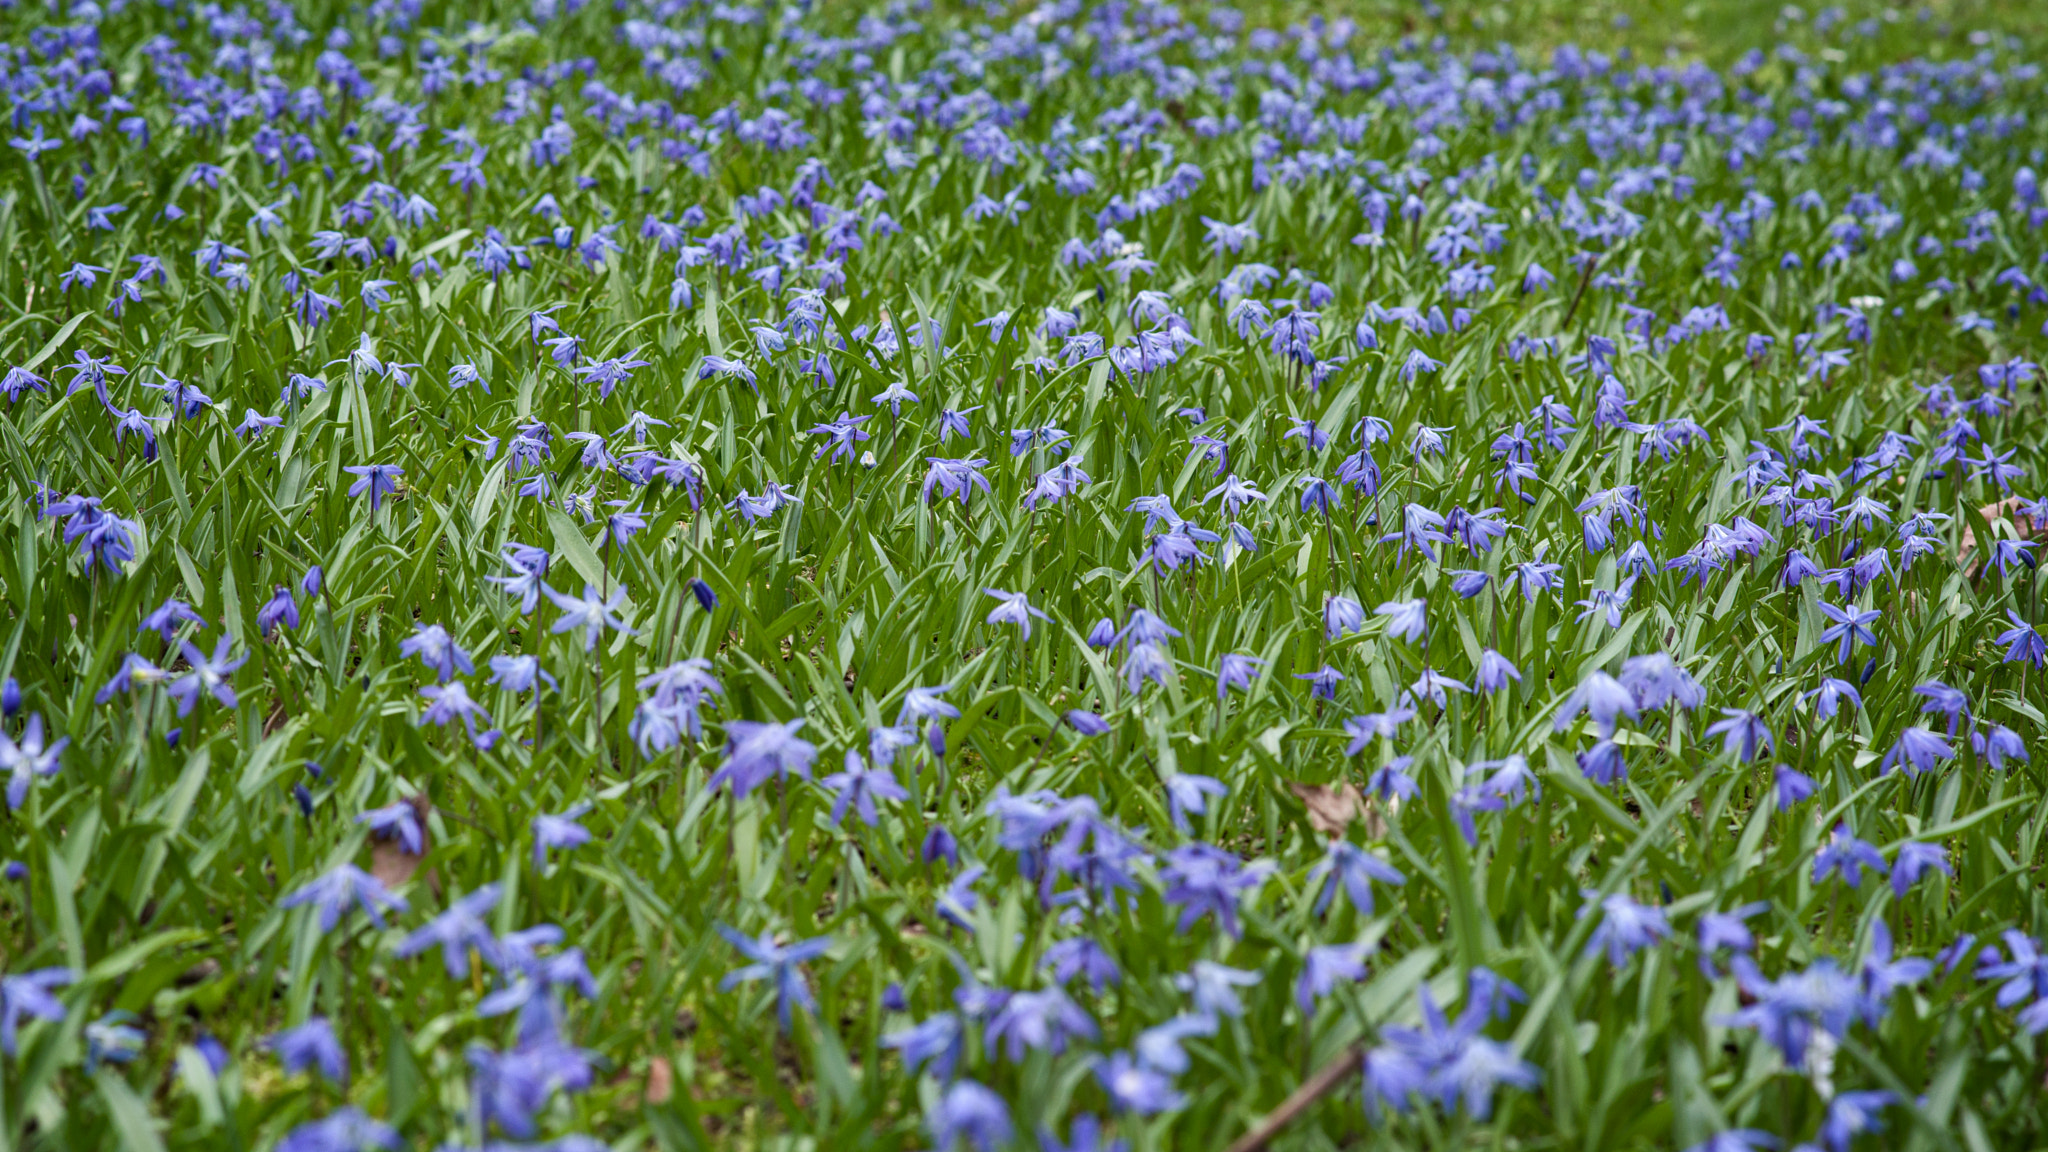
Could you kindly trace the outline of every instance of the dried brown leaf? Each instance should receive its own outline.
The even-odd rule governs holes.
[[[1384,832],[1384,824],[1371,809],[1356,786],[1346,781],[1333,786],[1288,782],[1287,787],[1306,807],[1310,825],[1315,831],[1333,837],[1341,836],[1352,820],[1365,820],[1369,834],[1376,835]]]
[[[647,1103],[659,1105],[669,1101],[673,1094],[673,1068],[666,1057],[655,1056],[650,1062],[648,1071],[644,1098]]]

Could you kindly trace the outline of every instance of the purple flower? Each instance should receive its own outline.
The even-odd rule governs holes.
[[[450,979],[462,979],[469,973],[469,953],[472,948],[495,967],[503,967],[503,958],[483,917],[497,905],[502,895],[502,886],[494,883],[485,885],[453,901],[446,910],[406,937],[394,951],[399,958],[410,958],[438,945],[441,949],[445,970]]]
[[[1335,702],[1337,685],[1346,679],[1345,675],[1326,665],[1316,672],[1308,674],[1296,674],[1295,678],[1309,682],[1312,698]]]
[[[570,850],[589,842],[593,835],[576,821],[593,807],[587,800],[575,805],[561,813],[536,815],[531,823],[534,840],[534,867],[538,870],[544,866],[547,852],[551,850]]]
[[[1710,978],[1719,974],[1712,958],[1714,952],[1725,950],[1744,955],[1754,950],[1754,936],[1745,923],[1747,919],[1768,909],[1768,903],[1759,902],[1742,906],[1729,913],[1710,912],[1703,915],[1696,926],[1696,936],[1699,952],[1699,966],[1702,973]]]
[[[313,1017],[303,1025],[274,1034],[263,1041],[263,1046],[277,1053],[286,1073],[295,1074],[310,1066],[332,1083],[343,1084],[348,1078],[348,1060],[328,1020],[322,1017]]]
[[[1416,600],[1381,603],[1374,614],[1389,618],[1384,634],[1413,642],[1420,638],[1426,627],[1426,600]]]
[[[406,901],[389,893],[381,881],[351,864],[343,863],[296,890],[280,901],[280,906],[288,908],[311,903],[317,910],[321,932],[332,931],[352,906],[360,907],[378,928],[384,928],[381,908],[392,908],[404,912],[408,907]]]
[[[1166,777],[1163,783],[1168,796],[1170,814],[1177,828],[1184,832],[1189,830],[1188,814],[1206,815],[1208,798],[1227,796],[1230,789],[1221,782],[1206,776],[1176,773]]]
[[[933,823],[920,847],[919,856],[922,863],[929,865],[941,859],[945,860],[953,867],[957,868],[959,864],[959,848],[957,840],[943,824]]]
[[[1346,632],[1357,632],[1362,628],[1365,617],[1364,609],[1358,602],[1346,597],[1332,595],[1326,602],[1323,615],[1325,638],[1333,641]]]
[[[2003,771],[2007,757],[2027,763],[2029,758],[2024,742],[2016,732],[2001,725],[1987,723],[1971,732],[1972,745],[1978,755],[1983,756],[1993,771]]]
[[[1802,1066],[1816,1030],[1824,1031],[1837,1038],[1844,1036],[1860,1007],[1862,989],[1830,958],[1822,958],[1802,973],[1788,973],[1776,980],[1766,980],[1748,956],[1738,956],[1732,964],[1739,983],[1751,1002],[1735,1013],[1715,1020],[1717,1025],[1753,1029],[1767,1042],[1776,1047],[1788,1066]]]
[[[4,731],[0,731],[0,768],[8,773],[6,796],[9,810],[19,810],[25,800],[34,778],[54,776],[61,768],[61,755],[71,742],[68,737],[60,738],[46,746],[43,716],[35,712],[27,719],[19,742]]]
[[[1328,853],[1310,871],[1306,883],[1322,887],[1314,908],[1317,915],[1324,915],[1341,886],[1359,916],[1370,918],[1375,908],[1370,881],[1376,880],[1385,885],[1398,886],[1405,884],[1405,875],[1375,855],[1343,839],[1332,840]]]
[[[963,1030],[958,1018],[952,1012],[939,1012],[908,1029],[887,1034],[881,1038],[881,1045],[900,1050],[905,1066],[913,1070],[926,1065],[932,1075],[942,1082],[948,1081],[963,1053]]]
[[[1938,680],[1930,680],[1916,687],[1913,691],[1927,700],[1919,710],[1924,713],[1945,715],[1949,719],[1948,735],[1954,737],[1960,720],[1971,712],[1967,694]]]
[[[1998,635],[1997,642],[2008,646],[2004,659],[2006,663],[2024,661],[2029,662],[2038,670],[2044,666],[2044,660],[2048,660],[2048,644],[2044,644],[2042,636],[2015,612],[2008,608],[2006,613],[2014,627]]]
[[[1833,678],[1824,678],[1820,687],[1805,694],[1807,698],[1814,700],[1816,716],[1823,721],[1830,720],[1838,713],[1841,701],[1846,699],[1853,709],[1861,710],[1862,700],[1856,686],[1844,680]]]
[[[1054,1055],[1060,1054],[1074,1040],[1093,1040],[1098,1033],[1094,1022],[1059,986],[1038,991],[1019,992],[1009,997],[987,1024],[984,1037],[988,1052],[993,1055],[1000,1045],[1010,1062],[1021,1062],[1028,1051],[1044,1050]]]
[[[1216,676],[1218,684],[1217,697],[1220,706],[1230,690],[1248,691],[1256,670],[1265,664],[1264,660],[1234,653],[1225,653],[1219,660]]]
[[[1030,605],[1025,593],[1014,593],[985,588],[983,593],[1002,602],[984,618],[988,625],[1013,624],[1019,627],[1022,637],[1028,641],[1031,633],[1031,618],[1049,619],[1046,614]]]
[[[222,706],[232,709],[238,706],[238,698],[228,678],[247,661],[247,655],[230,661],[228,655],[232,640],[223,635],[217,642],[213,655],[210,660],[188,641],[181,643],[181,650],[190,667],[190,671],[168,684],[167,693],[177,703],[177,713],[181,718],[189,715],[202,692],[210,694]]]
[[[1010,1142],[1013,1129],[1008,1108],[999,1095],[975,1081],[962,1079],[949,1084],[926,1119],[937,1152],[952,1152],[963,1137],[978,1152],[992,1152]]]
[[[1340,982],[1356,982],[1365,979],[1366,967],[1365,960],[1371,950],[1371,944],[1361,941],[1348,944],[1312,946],[1304,957],[1302,972],[1296,985],[1296,1003],[1304,1016],[1312,1015],[1317,1001],[1331,993]]]
[[[582,628],[586,634],[586,650],[595,649],[605,628],[635,634],[614,611],[626,601],[626,588],[619,585],[608,598],[600,597],[596,586],[586,583],[583,597],[579,599],[556,591],[542,584],[541,589],[562,613],[551,627],[551,633],[559,634]]]
[[[404,476],[404,469],[389,465],[345,466],[344,471],[359,477],[348,490],[348,496],[358,497],[368,493],[373,514],[380,508],[384,497],[396,492],[398,488],[395,477]]]
[[[1398,531],[1381,537],[1381,542],[1401,541],[1397,551],[1397,564],[1411,548],[1420,551],[1434,563],[1438,562],[1439,558],[1432,545],[1438,543],[1448,543],[1450,538],[1442,530],[1446,524],[1445,517],[1418,504],[1410,503],[1403,508],[1403,527]]]
[[[425,849],[424,831],[419,821],[419,812],[410,801],[400,801],[383,808],[369,810],[359,814],[355,822],[368,826],[373,836],[379,839],[396,839],[404,852],[416,856],[423,854]]]
[[[1241,1017],[1245,1010],[1234,989],[1255,986],[1260,982],[1260,974],[1234,969],[1208,960],[1196,960],[1188,972],[1174,976],[1175,987],[1191,994],[1197,1014],[1212,1017]]]
[[[1099,994],[1107,984],[1120,983],[1122,974],[1111,954],[1092,938],[1078,937],[1058,941],[1047,947],[1040,967],[1052,970],[1056,979],[1063,983],[1070,982],[1076,975],[1085,976],[1092,990]]]
[[[299,608],[289,586],[278,584],[272,597],[258,610],[256,618],[261,636],[270,636],[280,622],[288,629],[296,629],[300,624]]]
[[[1901,845],[1892,865],[1890,881],[1895,897],[1900,898],[1930,870],[1953,876],[1954,872],[1947,860],[1947,851],[1940,845],[1914,841]]]
[[[452,679],[458,666],[464,674],[473,674],[475,669],[470,655],[456,644],[442,625],[422,625],[415,623],[415,633],[401,642],[399,648],[401,656],[417,656],[428,669],[436,673],[438,682],[445,685]]]
[[[1838,662],[1848,662],[1854,643],[1875,645],[1877,637],[1867,625],[1883,614],[1877,610],[1840,609],[1821,601],[1817,606],[1834,623],[1820,634],[1819,643],[1826,644],[1839,640]]]
[[[1625,893],[1615,893],[1602,897],[1587,891],[1585,903],[1577,915],[1582,919],[1597,907],[1601,914],[1601,922],[1589,938],[1588,952],[1605,950],[1611,966],[1620,967],[1636,952],[1668,937],[1670,933],[1664,910],[1656,906],[1638,904]]]
[[[299,1125],[277,1143],[277,1152],[366,1152],[373,1147],[395,1151],[405,1145],[395,1129],[370,1117],[359,1108],[350,1105],[339,1109],[324,1118]]]
[[[1393,1025],[1382,1029],[1383,1044],[1367,1052],[1364,1062],[1364,1089],[1369,1115],[1377,1116],[1383,1104],[1405,1114],[1415,1097],[1432,1100],[1447,1112],[1461,1104],[1474,1119],[1483,1121],[1490,1116],[1494,1095],[1502,1084],[1531,1089],[1540,1081],[1536,1068],[1516,1058],[1508,1045],[1481,1036],[1491,1006],[1472,998],[1455,1025],[1449,1023],[1426,986],[1418,990],[1424,1026],[1421,1031]]]
[[[1755,713],[1734,709],[1721,709],[1724,719],[1707,726],[1706,735],[1722,735],[1724,742],[1723,754],[1735,754],[1744,763],[1754,762],[1760,753],[1769,754],[1773,749],[1773,740],[1769,723]]]
[[[1475,672],[1474,683],[1480,692],[1488,694],[1496,693],[1506,688],[1509,680],[1520,682],[1521,674],[1511,661],[1492,648],[1483,650]]]
[[[441,726],[460,720],[471,739],[481,751],[496,740],[497,732],[492,730],[482,737],[477,734],[477,723],[480,719],[488,730],[491,718],[487,710],[470,696],[462,682],[456,681],[443,685],[428,685],[419,689],[419,694],[430,702],[422,711],[419,724]]]
[[[930,467],[923,486],[923,499],[930,501],[935,488],[939,490],[942,498],[956,498],[963,507],[967,506],[974,491],[989,492],[990,487],[982,472],[989,462],[983,458],[953,459],[927,457]]]
[[[1637,721],[1639,715],[1634,695],[1613,677],[1602,671],[1595,670],[1563,700],[1553,719],[1553,729],[1561,733],[1582,714],[1590,716],[1603,736],[1612,736],[1618,716]]]
[[[720,934],[752,963],[729,973],[721,979],[720,990],[725,992],[741,982],[771,980],[775,988],[779,1025],[785,1033],[790,1028],[792,1005],[814,1011],[815,1003],[799,965],[824,954],[831,946],[831,937],[820,936],[787,946],[775,945],[772,933],[765,932],[756,941],[722,923],[715,926]]]
[[[1198,842],[1171,850],[1159,871],[1166,886],[1164,899],[1181,909],[1177,930],[1184,934],[1202,917],[1213,915],[1226,933],[1233,937],[1238,935],[1236,912],[1238,898],[1242,893],[1259,885],[1269,869],[1262,865],[1246,866],[1237,856],[1211,845]]]
[[[707,780],[706,787],[712,790],[730,784],[736,798],[744,798],[748,792],[774,778],[796,775],[807,779],[817,751],[815,746],[795,736],[805,723],[804,717],[781,723],[732,720],[724,724],[727,739],[726,762]]]
[[[1911,777],[1933,769],[1935,764],[1953,758],[1954,748],[1939,735],[1918,725],[1903,729],[1893,746],[1881,760],[1881,771],[1888,773],[1895,770],[1903,770]]]
[[[491,672],[490,683],[516,695],[536,691],[538,683],[545,682],[551,689],[559,691],[559,683],[540,664],[537,657],[529,654],[492,656],[489,661]]]
[[[1777,809],[1782,812],[1812,796],[1817,789],[1817,783],[1810,777],[1784,764],[1780,764],[1775,767],[1774,782]]]
[[[1067,724],[1084,737],[1093,737],[1103,735],[1110,731],[1111,727],[1103,717],[1096,713],[1075,708],[1064,713],[1062,718]]]
[[[1819,1133],[1822,1143],[1832,1152],[1848,1152],[1855,1135],[1866,1132],[1882,1132],[1885,1128],[1879,1113],[1898,1102],[1898,1097],[1888,1090],[1840,1092],[1830,1100]]]
[[[183,623],[193,623],[203,630],[205,622],[187,603],[170,597],[159,607],[144,617],[138,630],[155,632],[166,646],[176,638],[177,631]]]
[[[0,976],[0,1050],[11,1056],[18,1056],[18,1028],[24,1017],[51,1022],[63,1021],[67,1014],[65,1005],[52,994],[54,989],[73,983],[79,974],[70,968],[50,967],[14,975]]]
[[[1095,1065],[1096,1074],[1109,1098],[1113,1110],[1142,1116],[1177,1109],[1185,1099],[1172,1088],[1171,1080],[1164,1074],[1141,1063],[1127,1051],[1115,1051],[1105,1058],[1097,1058]]]
[[[1880,852],[1872,845],[1854,836],[1844,822],[1833,828],[1829,841],[1817,852],[1812,875],[1813,883],[1818,884],[1831,873],[1837,873],[1852,889],[1860,887],[1863,868],[1883,877],[1890,869]]]
[[[869,768],[857,749],[847,749],[844,760],[844,771],[826,776],[819,782],[836,795],[830,815],[833,826],[838,827],[850,805],[857,812],[863,822],[872,828],[878,824],[879,816],[875,804],[875,799],[902,801],[910,797],[886,767]]]

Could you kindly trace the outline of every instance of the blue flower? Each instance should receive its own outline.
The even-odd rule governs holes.
[[[582,599],[567,595],[541,585],[541,589],[562,613],[550,630],[557,634],[583,629],[586,636],[586,650],[595,649],[603,632],[607,627],[630,635],[634,633],[614,611],[626,601],[626,590],[622,584],[607,597],[601,597],[595,585],[586,584]]]
[[[1326,665],[1316,672],[1308,674],[1296,674],[1295,678],[1309,682],[1311,698],[1335,702],[1337,685],[1347,678],[1341,673]]]
[[[1426,628],[1426,600],[1415,600],[1381,603],[1374,614],[1389,618],[1383,634],[1412,642],[1421,638]]]
[[[1405,875],[1373,854],[1345,840],[1332,840],[1327,854],[1309,871],[1307,883],[1320,886],[1321,890],[1314,907],[1317,916],[1324,914],[1341,886],[1360,917],[1371,917],[1375,908],[1370,881],[1376,880],[1385,885],[1398,886],[1405,884]]]
[[[939,1012],[906,1030],[885,1034],[880,1041],[883,1046],[899,1049],[906,1067],[913,1070],[923,1067],[942,1082],[950,1080],[963,1052],[964,1031],[957,1017],[949,1012]]]
[[[332,1083],[344,1084],[348,1077],[348,1059],[337,1038],[329,1021],[323,1017],[313,1017],[303,1025],[274,1034],[263,1041],[264,1047],[276,1052],[288,1075],[312,1067]]]
[[[987,1049],[992,1056],[1000,1045],[1010,1062],[1022,1061],[1027,1051],[1043,1050],[1057,1056],[1074,1040],[1093,1040],[1098,1033],[1094,1022],[1058,986],[1038,991],[1017,993],[1009,997],[986,1026],[984,1037]]]
[[[503,887],[494,883],[485,885],[453,901],[445,911],[406,937],[394,951],[399,958],[410,958],[438,945],[441,949],[445,969],[450,979],[463,979],[469,972],[469,955],[471,948],[496,968],[503,962],[495,939],[482,918],[499,903]]]
[[[1832,873],[1838,874],[1852,888],[1860,888],[1862,870],[1867,869],[1881,876],[1889,871],[1886,861],[1874,846],[1855,837],[1844,822],[1832,829],[1829,841],[1817,853],[1812,873],[1813,882],[1817,884]]]
[[[290,1131],[277,1145],[278,1152],[366,1152],[374,1147],[394,1151],[403,1147],[403,1142],[395,1129],[368,1116],[353,1105],[341,1108],[322,1119],[301,1124]]]
[[[831,937],[820,936],[787,946],[776,945],[772,933],[764,932],[757,941],[726,925],[716,924],[717,931],[752,963],[729,973],[721,979],[720,990],[725,991],[742,982],[769,980],[774,984],[780,1026],[785,1033],[790,1028],[792,1006],[814,1011],[815,1003],[800,967],[802,963],[822,955],[832,946]]]
[[[399,489],[395,478],[404,475],[404,468],[388,465],[345,466],[344,471],[360,477],[348,489],[348,495],[355,498],[368,494],[373,514],[380,508],[384,497],[394,493]]]
[[[381,881],[350,864],[343,863],[286,896],[279,905],[288,908],[311,903],[317,910],[321,932],[332,931],[351,906],[360,907],[377,927],[384,928],[381,909],[390,907],[403,912],[409,906],[403,899],[389,893]]]
[[[985,623],[990,625],[1013,624],[1018,627],[1023,638],[1028,640],[1031,633],[1031,618],[1049,619],[1045,613],[1030,605],[1025,593],[1016,593],[984,588],[984,594],[1001,601],[998,607],[991,611],[985,619]]]
[[[1881,761],[1881,770],[1886,773],[1896,770],[1903,770],[1911,777],[1931,770],[1939,762],[1951,759],[1954,754],[1954,748],[1934,732],[1920,726],[1908,726],[1901,731],[1897,740]]]
[[[1229,788],[1219,781],[1208,777],[1189,774],[1174,774],[1166,777],[1163,783],[1168,795],[1170,814],[1177,828],[1185,833],[1189,828],[1187,814],[1206,815],[1208,798],[1228,796]]]
[[[994,1091],[972,1080],[961,1079],[952,1082],[942,1092],[937,1104],[926,1118],[937,1152],[953,1152],[963,1139],[978,1152],[992,1152],[1009,1143],[1013,1130],[1008,1107]]]
[[[1095,1073],[1109,1098],[1113,1111],[1143,1116],[1176,1109],[1183,1103],[1184,1097],[1173,1089],[1170,1079],[1164,1074],[1141,1063],[1129,1052],[1120,1050],[1095,1060]]]
[[[11,1056],[18,1056],[18,1029],[24,1017],[51,1022],[63,1021],[67,1014],[65,1007],[52,993],[54,989],[73,983],[79,975],[70,968],[50,967],[25,973],[0,977],[0,1050]]]
[[[1356,982],[1364,979],[1366,970],[1365,960],[1372,948],[1367,942],[1354,942],[1349,944],[1312,946],[1305,955],[1301,974],[1296,986],[1296,1004],[1305,1016],[1312,1014],[1317,1001],[1331,993],[1340,982]]]
[[[7,774],[6,796],[9,809],[18,811],[27,798],[28,791],[34,779],[51,777],[61,770],[61,756],[70,743],[68,736],[46,744],[43,716],[34,712],[26,721],[19,741],[0,730],[0,770]]]
[[[1773,740],[1768,722],[1754,713],[1736,709],[1721,709],[1724,719],[1707,726],[1707,736],[1721,735],[1724,741],[1723,754],[1735,754],[1743,764],[1755,761],[1760,753],[1769,754],[1773,749]]]
[[[1577,917],[1582,919],[1597,907],[1601,914],[1601,922],[1589,938],[1588,953],[1604,949],[1612,966],[1620,967],[1636,952],[1668,937],[1670,931],[1664,910],[1658,907],[1638,904],[1625,893],[1615,893],[1602,897],[1589,891]]]

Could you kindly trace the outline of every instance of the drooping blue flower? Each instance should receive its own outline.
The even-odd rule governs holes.
[[[1018,626],[1022,638],[1028,640],[1032,629],[1031,618],[1050,619],[1045,613],[1030,605],[1025,593],[1009,592],[984,588],[984,594],[997,599],[1001,603],[985,617],[985,623],[990,625],[1011,624]]]
[[[1925,728],[1914,725],[1903,728],[1894,744],[1881,761],[1882,772],[1904,771],[1911,777],[1931,770],[1940,762],[1953,758],[1954,748],[1937,734]]]

